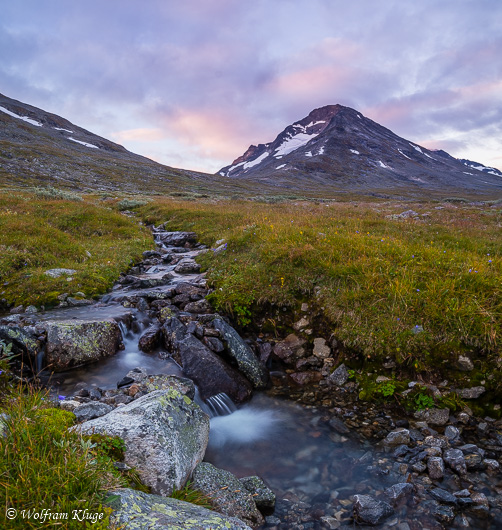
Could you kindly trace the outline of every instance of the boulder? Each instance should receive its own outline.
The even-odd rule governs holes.
[[[236,331],[222,319],[215,319],[212,326],[219,331],[222,339],[226,345],[230,355],[236,362],[239,369],[251,382],[255,388],[264,388],[268,380],[268,375],[266,370],[257,358],[251,348],[247,345]]]
[[[125,488],[109,492],[115,497],[108,505],[114,510],[111,519],[117,527],[132,530],[230,530],[251,530],[249,526],[239,519],[225,516],[197,505],[172,498],[168,498],[149,494],[139,491]]]
[[[164,232],[156,234],[157,238],[163,243],[167,246],[182,246],[187,243],[192,244],[196,244],[196,236],[195,232],[183,232]]]
[[[182,366],[184,374],[198,386],[202,399],[206,400],[210,397],[219,393],[224,392],[236,402],[243,402],[250,398],[252,390],[250,382],[242,375],[230,366],[193,335],[188,333],[184,324],[175,317],[167,319],[163,327],[163,331],[166,349],[173,352],[176,361]]]
[[[379,524],[394,513],[394,510],[391,505],[383,501],[379,501],[368,495],[355,495],[354,497],[355,501],[353,507],[353,512],[355,521],[360,524],[376,525]]]
[[[121,333],[118,324],[112,319],[94,321],[74,320],[48,321],[44,323],[47,334],[47,342],[45,360],[48,367],[55,371],[62,371],[73,367],[90,363],[115,354],[121,342]]]
[[[143,483],[151,488],[152,492],[165,496],[171,495],[173,490],[183,487],[198,463],[202,461],[208,441],[209,431],[209,418],[184,392],[184,384],[178,384],[173,376],[171,388],[164,390],[158,390],[141,397],[129,404],[115,409],[106,415],[86,422],[73,428],[84,434],[95,432],[120,437],[124,440],[126,446],[124,462],[128,465],[136,468]]]
[[[238,478],[228,471],[220,469],[207,462],[203,462],[196,467],[192,477],[192,484],[193,488],[207,495],[211,500],[212,504],[216,510],[226,515],[239,518],[254,528],[258,527],[264,523],[263,517],[258,510],[251,494],[243,485]]]

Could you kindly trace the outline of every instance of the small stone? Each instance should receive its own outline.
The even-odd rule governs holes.
[[[482,505],[488,507],[489,505],[488,499],[487,499],[486,495],[480,492],[474,492],[471,494],[471,498],[475,504]]]
[[[252,476],[239,479],[239,480],[243,485],[246,490],[250,492],[256,505],[260,509],[273,509],[275,505],[276,497],[272,490],[268,487],[260,477],[256,476]]]
[[[449,425],[448,425],[445,430],[445,436],[451,441],[458,439],[460,435],[460,433],[459,429],[453,426]]]
[[[313,351],[313,355],[319,358],[325,358],[329,357],[331,353],[331,349],[330,348],[327,344],[325,339],[323,338],[315,338],[314,341]]]
[[[44,272],[44,274],[53,278],[57,278],[63,275],[67,275],[68,276],[76,273],[77,271],[73,269],[59,268],[55,268],[57,269],[50,269]]]
[[[117,384],[117,388],[121,388],[131,384],[134,382],[134,379],[130,377],[126,376],[125,375]]]
[[[73,412],[79,422],[84,422],[93,419],[98,418],[107,414],[113,410],[113,407],[107,404],[99,402],[92,402],[81,405],[73,410]]]
[[[451,524],[455,517],[455,513],[450,506],[435,505],[431,511],[437,520],[443,523],[447,524]]]
[[[425,420],[428,424],[433,425],[438,425],[440,426],[448,424],[450,411],[447,407],[442,409],[432,409],[421,411],[417,411],[414,415],[416,419]]]
[[[398,483],[388,488],[384,491],[385,495],[390,499],[395,501],[400,499],[405,496],[411,495],[413,493],[414,489],[413,485],[409,483]]]
[[[461,398],[466,399],[476,399],[486,392],[486,390],[484,386],[476,386],[478,387],[466,388],[458,390],[457,391],[457,392]]]
[[[441,488],[435,488],[430,491],[431,496],[432,496],[441,503],[446,504],[456,505],[458,501],[456,497],[447,491]]]
[[[339,365],[327,379],[331,383],[337,386],[342,386],[348,381],[349,377],[348,371],[345,364]]]
[[[462,371],[472,371],[474,368],[472,361],[469,357],[460,355],[457,362],[457,367]]]
[[[355,495],[354,497],[355,501],[353,507],[354,518],[358,524],[364,524],[375,525],[379,524],[389,517],[394,514],[394,510],[391,505],[383,501],[379,501],[368,495]]]
[[[466,463],[464,455],[462,451],[458,449],[449,449],[444,452],[443,458],[447,465],[454,471],[458,474],[462,476],[466,474]]]
[[[61,401],[60,402],[60,408],[67,411],[73,412],[75,408],[80,407],[81,403],[75,400],[63,400]]]
[[[424,441],[424,445],[425,445],[433,447],[439,447],[443,449],[447,448],[449,445],[447,438],[438,436],[427,436]]]
[[[309,307],[310,306],[306,303],[302,303],[301,307],[301,311],[306,312],[308,311]]]
[[[410,431],[407,429],[401,428],[390,432],[387,436],[383,441],[384,444],[390,446],[399,445],[403,444],[406,445],[410,443]]]
[[[293,328],[297,331],[298,331],[307,327],[310,323],[310,322],[306,317],[302,317],[300,320],[293,324]]]
[[[427,461],[427,467],[430,478],[435,480],[440,479],[444,476],[444,460],[440,457],[429,457]]]
[[[498,461],[491,459],[485,459],[484,461],[483,459],[483,464],[486,468],[487,472],[490,474],[497,474],[500,469],[500,465]]]

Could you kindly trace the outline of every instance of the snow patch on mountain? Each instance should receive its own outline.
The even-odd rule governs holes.
[[[406,158],[410,160],[412,159],[406,155],[406,154],[401,151],[401,149],[398,149],[398,152]]]
[[[68,139],[74,142],[78,143],[87,147],[92,148],[99,149],[99,147],[92,144],[75,139],[71,137],[68,138]]]
[[[9,115],[9,116],[17,118],[33,125],[41,127],[43,125],[42,124],[36,121],[25,116],[21,116],[14,113],[5,108],[0,106],[0,111],[1,111]]]
[[[275,150],[275,155],[276,159],[279,155],[286,155],[304,146],[314,138],[318,136],[318,133],[312,134],[303,133],[299,133],[287,139]]]
[[[359,151],[352,149],[349,150],[354,154],[359,155],[360,153]]]
[[[283,168],[287,165],[286,164],[282,164],[278,166],[277,165],[276,170],[278,170]]]

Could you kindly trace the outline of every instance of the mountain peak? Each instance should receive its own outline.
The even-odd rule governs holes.
[[[489,192],[502,192],[502,178],[491,168],[483,169],[482,165],[460,161],[444,152],[431,151],[399,136],[351,108],[336,104],[314,109],[305,117],[289,125],[270,143],[253,145],[230,165],[223,168],[219,172],[222,176],[260,182],[277,186],[303,190],[327,186],[334,190],[347,191],[390,190],[408,193],[411,189],[420,192],[424,190],[452,191],[459,190]]]

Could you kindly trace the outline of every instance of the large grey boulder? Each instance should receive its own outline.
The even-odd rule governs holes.
[[[119,528],[125,527],[129,530],[235,530],[251,530],[249,526],[239,519],[226,516],[199,506],[176,499],[163,497],[129,489],[122,489],[111,492],[116,498],[108,504],[114,510],[111,519]]]
[[[183,393],[183,385],[177,385],[173,376],[173,384],[169,389],[155,391],[142,397],[127,405],[115,409],[104,416],[86,422],[74,428],[85,434],[98,433],[121,437],[126,444],[125,463],[136,468],[143,482],[150,487],[153,493],[167,496],[171,495],[174,488],[178,489],[185,485],[195,467],[203,459],[209,436],[209,418],[192,400],[189,396]]]
[[[251,494],[243,485],[238,478],[228,471],[217,468],[208,462],[203,462],[196,467],[192,477],[192,484],[193,488],[203,493],[209,497],[214,508],[218,511],[226,515],[239,518],[255,528],[263,524],[264,520],[255,503]]]
[[[45,361],[48,367],[55,371],[63,371],[69,368],[90,363],[115,354],[121,342],[121,333],[118,324],[112,319],[91,321],[75,320],[48,321],[44,323],[47,334],[47,340]]]
[[[238,403],[246,401],[251,395],[252,387],[248,380],[207,347],[198,339],[187,331],[186,326],[175,317],[167,319],[162,329],[166,348],[173,353],[176,360],[182,367],[184,374],[198,386],[201,397],[205,400],[214,395],[223,392],[230,396],[232,400]]]
[[[243,340],[237,332],[229,325],[221,319],[215,319],[212,326],[219,331],[222,339],[226,344],[229,353],[235,360],[240,370],[252,383],[255,388],[263,388],[266,386],[268,379],[266,370],[261,364],[251,349]]]

